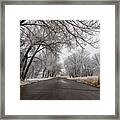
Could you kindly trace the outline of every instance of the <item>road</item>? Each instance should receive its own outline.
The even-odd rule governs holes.
[[[79,83],[81,82],[77,82],[74,80],[68,80],[65,78],[61,78],[57,77],[49,80],[40,81],[36,83],[28,84],[30,85],[21,86],[20,89],[20,99],[23,100],[99,100],[100,98],[100,89],[98,88],[93,87],[85,84]]]

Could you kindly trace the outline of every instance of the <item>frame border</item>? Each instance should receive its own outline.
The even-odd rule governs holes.
[[[68,0],[62,1],[64,0],[59,1],[55,0],[49,1],[51,0],[47,0],[43,1],[2,1],[1,4],[1,21],[0,19],[1,25],[1,34],[0,48],[1,46],[0,53],[0,72],[0,87],[1,85],[0,94],[0,119],[119,119],[119,56],[119,49],[120,51],[119,44],[119,36],[120,18],[120,1],[118,0],[97,0],[99,1],[94,0],[90,1],[92,0],[85,1],[87,0],[76,0],[78,1],[70,0],[66,1]],[[5,115],[5,5],[115,5],[115,115]]]

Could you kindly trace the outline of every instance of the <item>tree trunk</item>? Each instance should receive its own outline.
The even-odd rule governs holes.
[[[32,46],[29,46],[29,47],[24,56],[22,60],[21,61],[21,66],[22,68],[22,63],[24,63],[25,59],[28,55],[29,51],[31,50]]]
[[[20,68],[21,71],[20,78],[23,82],[24,80],[24,73],[27,63],[28,58],[28,54],[32,47],[33,46],[29,46],[29,47],[24,56],[22,60],[21,59]]]
[[[43,71],[42,78],[46,77],[45,76],[46,66]]]
[[[23,76],[23,80],[25,80],[27,73],[33,60],[35,56],[38,51],[38,50],[40,47],[40,45],[39,45],[31,58],[26,68]]]

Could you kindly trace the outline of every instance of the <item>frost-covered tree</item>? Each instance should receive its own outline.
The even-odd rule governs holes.
[[[77,77],[82,76],[80,77],[87,76],[99,75],[100,69],[100,64],[98,64],[97,57],[98,54],[95,54],[91,59],[90,54],[88,51],[82,50],[80,50],[78,51],[67,57],[67,58],[64,63],[65,68],[67,73],[70,77]],[[97,75],[96,73],[97,71]]]
[[[51,52],[51,53],[55,55],[59,52],[60,52],[62,46],[64,46],[64,45],[70,48],[74,48],[74,47],[79,45],[82,49],[83,48],[88,44],[95,48],[98,48],[99,46],[99,37],[100,24],[98,20],[21,20],[20,23],[20,58],[21,56],[20,65],[20,79],[24,81],[27,76],[28,73],[30,74],[34,67],[31,67],[35,65],[34,64],[33,62],[37,60],[39,60],[35,58],[39,55],[37,54],[42,54],[42,51],[47,50]],[[40,56],[39,59],[41,59]],[[43,68],[42,66],[42,68],[41,71]]]

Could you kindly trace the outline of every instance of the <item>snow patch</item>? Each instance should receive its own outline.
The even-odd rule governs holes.
[[[37,78],[33,79],[28,79],[24,81],[20,81],[20,85],[22,86],[34,83],[41,81],[52,79],[54,77],[48,77],[50,78],[45,78],[35,79]]]

